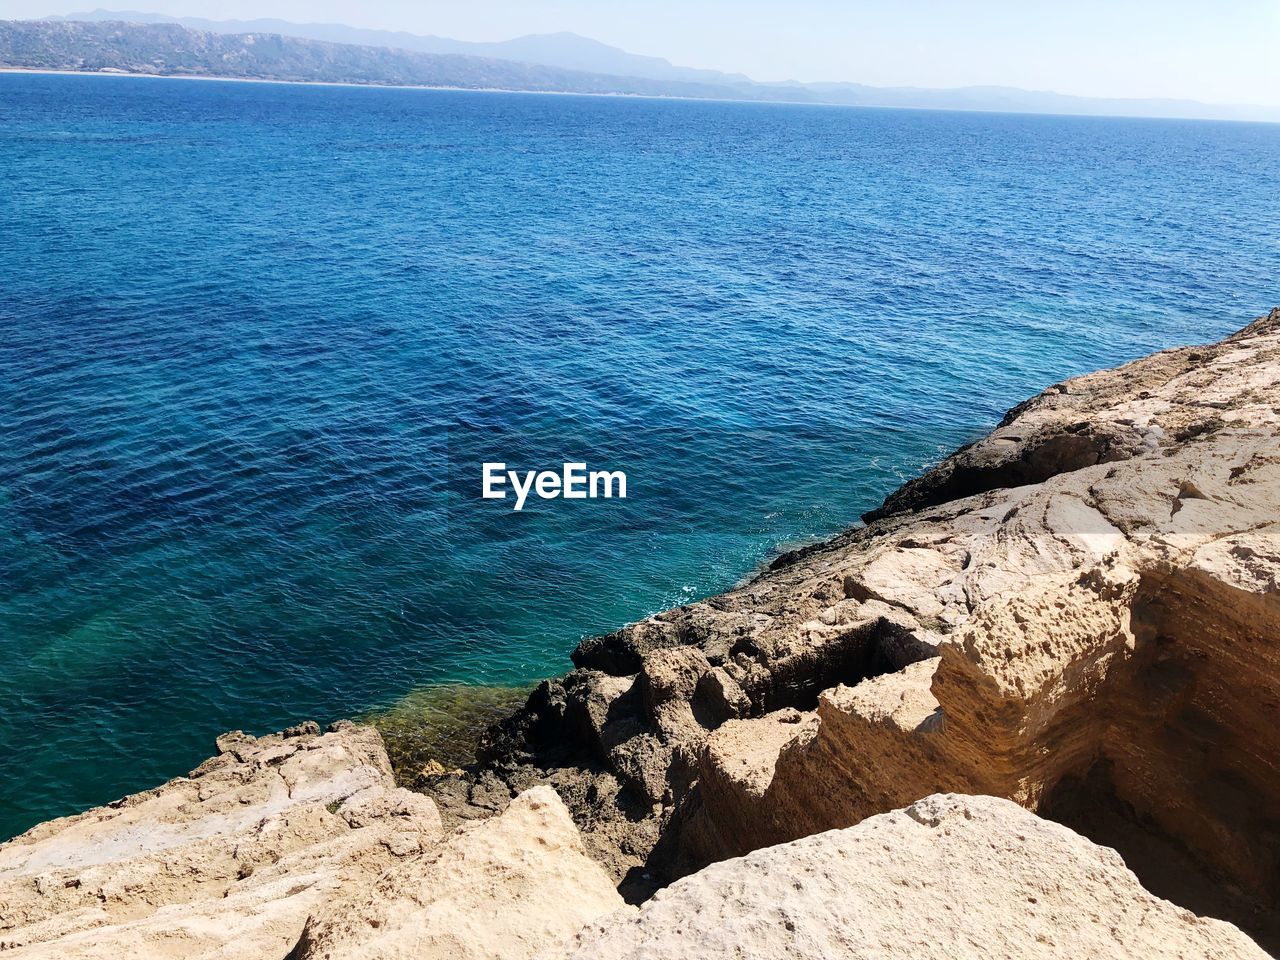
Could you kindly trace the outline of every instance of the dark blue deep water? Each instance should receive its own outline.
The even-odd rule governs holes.
[[[1280,126],[883,111],[787,106],[105,78],[0,75],[0,835],[185,773],[228,727],[264,732],[309,716],[323,720],[392,704],[416,688],[437,683],[514,684],[564,670],[577,639],[733,584],[780,547],[840,530],[926,462],[991,426],[1008,406],[1056,380],[1167,346],[1217,338],[1280,301]],[[475,497],[482,458],[540,467],[581,455],[629,473],[628,501],[546,502],[517,515]]]

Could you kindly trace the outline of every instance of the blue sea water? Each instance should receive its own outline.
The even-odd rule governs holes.
[[[264,732],[307,717],[325,720],[391,704],[417,687],[436,683],[517,684],[564,670],[577,639],[730,586],[781,547],[838,531],[929,461],[989,428],[1007,407],[1056,380],[1167,346],[1215,339],[1280,301],[1280,126],[842,109],[798,106],[83,77],[0,75],[0,835],[154,784],[199,763],[225,728]],[[629,473],[629,500],[538,503],[519,515],[477,499],[480,459],[543,467],[580,455]]]

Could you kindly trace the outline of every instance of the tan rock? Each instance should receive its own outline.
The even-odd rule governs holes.
[[[820,834],[716,864],[679,881],[639,909],[593,923],[580,933],[567,952],[543,955],[581,960],[702,960],[709,957],[789,958],[793,960],[967,960],[1026,960],[1067,958],[1263,960],[1267,955],[1231,924],[1201,918],[1147,893],[1116,853],[1002,799],[975,796],[933,795],[904,810],[873,817],[852,828]]]
[[[395,787],[380,737],[374,729],[347,724],[324,736],[305,724],[282,735],[254,739],[239,732],[218,738],[220,754],[189,775],[112,805],[41,825],[0,847],[0,949],[20,948],[18,957],[99,960],[106,957],[278,960],[294,946],[310,913],[335,891],[369,883],[397,859],[416,854],[440,839],[440,817],[432,801]]]
[[[1280,606],[1280,309],[1215,345],[1170,351],[1057,385],[1011,411],[999,428],[890,497],[867,526],[788,554],[736,591],[663,613],[578,648],[575,672],[560,682],[566,716],[573,715],[581,673],[643,678],[653,663],[707,662],[686,714],[679,703],[688,684],[666,684],[661,709],[647,714],[618,700],[609,714],[616,737],[590,760],[626,785],[639,746],[646,749],[645,790],[654,812],[638,815],[618,790],[618,817],[573,808],[588,831],[602,823],[632,851],[619,881],[645,873],[668,881],[726,856],[852,824],[940,791],[1003,796],[1115,845],[1153,890],[1234,919],[1280,950],[1280,945]],[[521,737],[522,730],[557,730],[555,715],[533,703],[487,755],[496,770],[554,769],[558,783],[573,776],[573,731],[560,726],[547,751]],[[742,695],[730,710],[724,704],[725,679]],[[805,718],[790,730],[778,718],[793,709]]]
[[[401,862],[385,873],[371,889],[352,899],[339,899],[320,911],[308,924],[293,960],[480,960],[518,960],[565,941],[587,923],[622,907],[624,903],[602,868],[587,857],[580,836],[560,798],[549,787],[539,787],[518,796],[500,816],[463,827],[430,853]]]

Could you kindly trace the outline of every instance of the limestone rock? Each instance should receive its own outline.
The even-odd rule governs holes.
[[[1274,406],[1266,415],[1267,392],[1275,387],[1274,371],[1260,362],[1259,350],[1274,351],[1274,343],[1263,342],[1280,331],[1280,308],[1241,331],[1214,345],[1163,351],[1122,366],[1078,377],[1054,386],[1011,410],[994,432],[953,454],[935,469],[905,484],[865,518],[868,522],[906,511],[914,511],[999,488],[1042,482],[1055,475],[1168,450],[1230,428],[1229,420],[1238,420],[1242,402],[1252,399],[1251,424],[1276,423]]]
[[[1028,960],[1074,957],[1157,960],[1264,960],[1266,954],[1230,924],[1200,918],[1146,892],[1114,851],[1094,844],[1062,826],[1038,818],[1009,801],[979,796],[933,795],[904,810],[871,817],[855,827],[820,834],[716,864],[673,884],[637,911],[595,922],[580,933],[568,952],[544,955],[579,960],[701,960],[708,957],[794,958],[798,960],[969,960]]]
[[[291,960],[481,960],[518,960],[567,940],[585,924],[622,907],[624,903],[602,868],[589,859],[566,808],[554,791],[544,785],[519,795],[500,816],[463,827],[428,854],[401,861],[355,899],[334,901],[312,918]]]
[[[254,738],[238,732],[218,738],[219,754],[186,777],[84,814],[45,823],[0,847],[0,950],[19,948],[19,957],[97,960],[106,957],[278,960],[294,946],[309,914],[336,890],[367,884],[397,860],[433,845],[443,832],[434,802],[396,787],[380,737],[373,729],[351,725],[321,736],[314,725],[302,725],[283,735]]]
[[[1057,385],[1011,411],[999,428],[890,497],[867,526],[783,556],[745,586],[580,644],[572,673],[491,734],[483,755],[485,776],[557,783],[592,846],[605,836],[618,852],[607,861],[629,896],[645,895],[636,879],[665,883],[717,860],[860,821],[941,791],[1002,796],[1116,846],[1152,890],[1230,919],[1280,949],[1280,944],[1280,635],[1280,309],[1215,345],[1170,351]],[[589,750],[576,725],[588,689],[642,691],[611,699]]]

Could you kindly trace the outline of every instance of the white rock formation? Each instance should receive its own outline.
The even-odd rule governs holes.
[[[185,778],[77,816],[45,823],[0,847],[0,950],[19,948],[20,957],[95,960],[164,958],[242,960],[284,957],[297,941],[308,915],[337,890],[370,883],[393,863],[438,842],[443,830],[433,801],[395,786],[380,736],[373,729],[346,724],[323,736],[312,723],[290,732],[297,735],[255,738],[233,733],[219,739],[220,753]]]
[[[903,810],[872,817],[853,827],[820,834],[712,865],[660,892],[640,909],[592,923],[577,936],[569,952],[546,953],[544,960],[700,960],[707,958],[751,958],[755,960],[1190,960],[1265,960],[1266,955],[1232,925],[1199,917],[1147,893],[1113,850],[1097,846],[1062,826],[1041,819],[1009,801],[988,797],[933,795]]]
[[[621,882],[648,874],[665,883],[708,863],[860,821],[938,792],[1002,796],[1118,848],[1153,891],[1229,917],[1280,948],[1280,474],[1280,309],[1217,344],[1169,351],[1059,384],[1010,412],[998,429],[893,494],[864,527],[790,554],[735,591],[663,613],[577,647],[573,673],[544,685],[485,745],[486,774],[515,784],[549,775]]]
[[[604,869],[587,857],[579,834],[560,798],[543,785],[518,796],[500,816],[465,826],[428,853],[399,862],[355,898],[339,897],[313,917],[292,960],[518,960],[567,940],[586,923],[625,906]]]
[[[323,736],[313,724],[258,740],[238,733],[219,738],[220,754],[185,778],[81,815],[44,824],[0,847],[0,953],[52,960],[236,960],[426,958],[515,960],[569,939],[585,923],[624,906],[605,870],[586,856],[579,833],[555,791],[539,786],[514,799],[503,814],[443,836],[439,814],[430,798],[396,787],[381,739],[374,729],[344,723]]]

